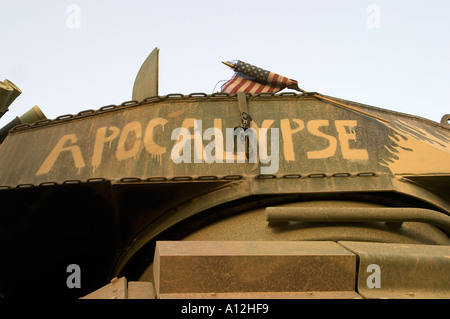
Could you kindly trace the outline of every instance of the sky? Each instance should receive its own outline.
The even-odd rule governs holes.
[[[141,65],[155,47],[159,48],[159,96],[174,93],[187,94],[201,92],[208,94],[219,91],[222,83],[232,77],[233,71],[220,62],[241,60],[298,81],[302,89],[425,118],[438,122],[444,114],[450,114],[450,0],[286,0],[282,1],[150,0],[0,0],[0,80],[9,79],[23,91],[0,121],[0,127],[37,105],[49,119],[90,109],[94,109],[131,100],[134,81]]]

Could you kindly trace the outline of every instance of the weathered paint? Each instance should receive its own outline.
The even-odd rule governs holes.
[[[263,168],[271,166],[274,175],[355,172],[382,172],[390,174],[447,174],[450,170],[450,134],[448,129],[438,129],[425,123],[419,124],[417,119],[395,117],[387,124],[312,98],[299,97],[255,98],[249,98],[249,105],[253,120],[251,127],[255,135],[258,170],[254,166],[255,162],[233,153],[234,138],[230,135],[239,124],[239,118],[236,100],[232,98],[200,101],[195,99],[166,100],[107,112],[10,134],[0,149],[0,166],[9,168],[0,172],[0,184],[11,186],[25,183],[38,184],[51,181],[82,180],[99,177],[115,180],[130,176],[142,178],[161,176],[165,177],[211,175],[217,176],[230,174],[257,175],[263,173]],[[387,111],[383,116],[392,116]],[[278,133],[278,139],[272,139]]]

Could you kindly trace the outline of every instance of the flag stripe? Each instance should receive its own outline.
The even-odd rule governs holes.
[[[232,79],[231,79],[226,83],[222,86],[222,92],[226,93],[230,93],[232,94],[233,89],[240,83],[243,81],[245,81],[245,79],[241,77],[237,74],[235,74]]]
[[[244,92],[248,92],[254,94],[252,93],[254,90],[254,88],[258,83],[254,81],[248,81],[250,82],[249,84],[245,89],[246,91]]]
[[[239,91],[239,90],[248,80],[244,78],[240,77],[239,78],[239,79],[236,84],[233,88],[232,90],[234,94],[235,93]]]

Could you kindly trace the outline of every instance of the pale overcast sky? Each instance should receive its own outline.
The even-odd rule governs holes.
[[[210,95],[219,81],[229,79],[234,73],[220,62],[239,59],[296,80],[303,89],[405,113],[416,115],[439,122],[442,116],[450,112],[450,0],[315,0],[256,1],[174,0],[0,0],[0,22],[1,38],[0,80],[9,79],[22,89],[23,93],[10,107],[10,111],[0,119],[0,126],[7,124],[13,117],[21,115],[36,104],[50,118],[131,100],[133,84],[138,71],[148,54],[156,47],[160,48],[159,61],[159,94],[204,92]]]

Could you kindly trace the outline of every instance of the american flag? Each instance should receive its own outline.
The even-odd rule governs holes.
[[[238,92],[245,92],[253,94],[266,93],[275,93],[285,88],[295,89],[299,90],[297,81],[285,77],[238,60],[236,63],[223,63],[236,70],[234,76],[221,87],[221,92],[225,93],[234,94]]]

